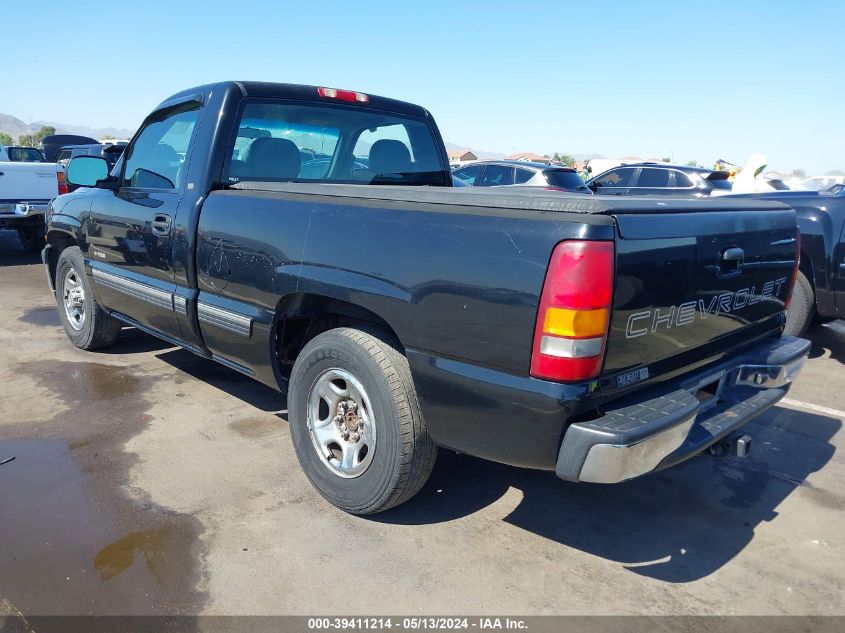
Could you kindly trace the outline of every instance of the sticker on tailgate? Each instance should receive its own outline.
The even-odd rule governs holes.
[[[622,387],[646,380],[649,376],[649,372],[647,367],[646,367],[631,371],[618,375],[616,378],[616,387]]]

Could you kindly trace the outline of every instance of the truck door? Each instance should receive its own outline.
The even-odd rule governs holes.
[[[103,305],[164,336],[179,341],[183,339],[174,307],[175,286],[172,250],[174,234],[174,219],[185,188],[186,157],[195,130],[200,105],[195,99],[185,102],[167,106],[151,114],[126,150],[119,176],[119,188],[115,190],[101,190],[93,199],[88,225],[89,253],[96,293]]]

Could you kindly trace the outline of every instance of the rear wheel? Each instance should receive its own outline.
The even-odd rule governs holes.
[[[806,276],[799,271],[796,278],[789,309],[788,309],[784,334],[795,336],[803,336],[813,320],[815,313],[815,300],[812,286]]]
[[[349,328],[337,328],[319,335],[309,342],[298,356],[292,372],[288,394],[290,430],[298,460],[312,484],[332,504],[353,514],[371,514],[389,509],[411,498],[426,482],[434,465],[437,449],[427,432],[417,399],[407,360],[388,336]]]
[[[31,227],[25,227],[17,230],[20,241],[25,250],[29,252],[36,252],[42,250],[45,245],[45,231],[44,227],[33,226]]]
[[[58,311],[67,336],[76,347],[87,350],[102,348],[112,344],[119,336],[122,324],[100,307],[94,298],[84,268],[84,262],[80,249],[74,246],[63,249],[58,260],[55,281]]]

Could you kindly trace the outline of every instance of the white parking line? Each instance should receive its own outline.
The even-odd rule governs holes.
[[[787,398],[782,398],[780,403],[789,407],[803,409],[825,414],[845,420],[845,411],[841,411],[836,409],[826,407]]]

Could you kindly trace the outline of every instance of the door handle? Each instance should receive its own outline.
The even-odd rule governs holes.
[[[732,277],[738,275],[741,271],[744,261],[744,252],[742,248],[736,247],[731,247],[722,251],[721,258],[719,264],[719,276],[723,277]]]
[[[167,237],[170,235],[171,217],[165,214],[158,214],[154,216],[152,224],[152,233],[157,236],[163,237]]]

